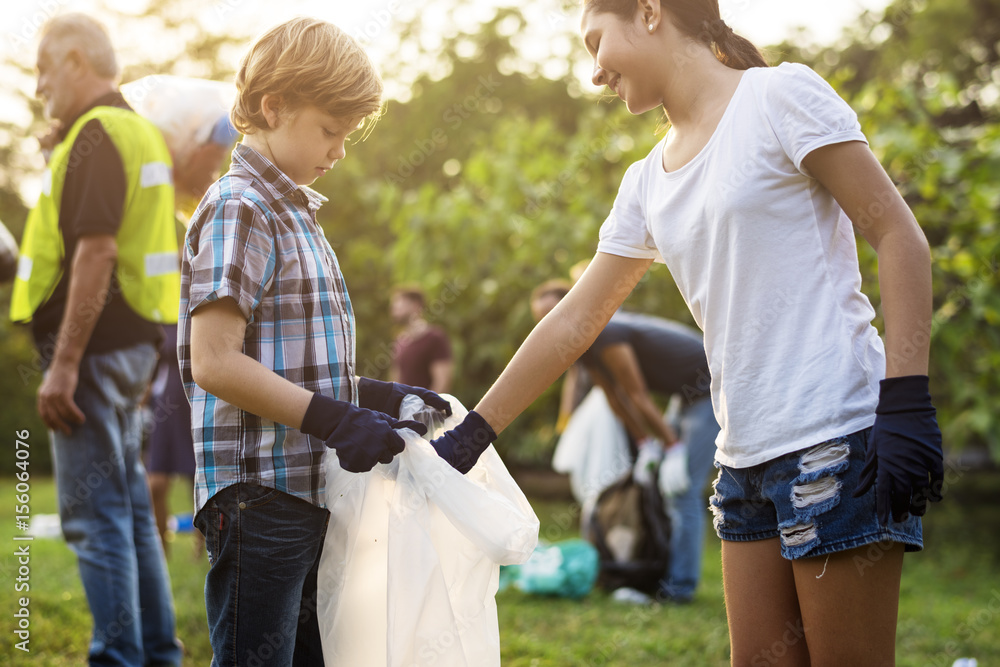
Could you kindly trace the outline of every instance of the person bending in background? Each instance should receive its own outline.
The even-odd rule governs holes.
[[[595,384],[603,390],[613,411],[622,421],[637,447],[634,477],[638,483],[652,483],[652,471],[660,464],[659,482],[663,495],[672,499],[669,504],[675,525],[671,535],[671,562],[656,598],[679,603],[691,602],[699,582],[707,502],[706,483],[715,453],[715,439],[720,429],[714,417],[710,395],[708,365],[701,334],[693,329],[666,319],[618,310],[580,359]],[[532,293],[531,307],[535,320],[541,320],[568,294],[572,284],[554,279],[543,284]],[[683,404],[677,431],[665,420],[653,399],[652,392],[664,397],[680,396]]]

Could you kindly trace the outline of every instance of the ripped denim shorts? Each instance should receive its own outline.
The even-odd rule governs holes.
[[[710,501],[716,532],[723,541],[752,541],[780,537],[782,557],[794,559],[824,555],[878,542],[904,543],[906,551],[919,551],[923,548],[921,519],[912,515],[903,522],[892,522],[886,527],[880,526],[877,519],[874,487],[860,498],[852,497],[864,465],[870,428],[849,435],[833,439],[748,468],[732,468],[716,463],[719,474],[713,485],[715,492]]]

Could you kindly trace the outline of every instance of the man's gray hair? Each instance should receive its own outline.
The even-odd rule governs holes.
[[[97,75],[109,79],[116,79],[119,73],[119,69],[113,46],[107,30],[100,22],[82,13],[68,13],[53,18],[44,25],[41,31],[42,39],[50,39],[55,46],[55,50],[65,53],[74,48],[80,51]]]

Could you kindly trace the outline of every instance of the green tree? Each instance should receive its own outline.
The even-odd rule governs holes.
[[[780,48],[791,59],[805,60],[830,79],[846,96],[857,112],[874,150],[917,217],[930,241],[934,266],[934,308],[930,377],[947,447],[988,446],[995,458],[1000,457],[996,403],[1000,390],[1000,239],[997,233],[997,213],[1000,208],[1000,52],[1000,0],[896,0],[880,15],[867,14],[846,36],[846,43],[822,49],[797,49],[787,43]],[[862,243],[861,256],[866,288],[877,304],[877,261],[871,249]]]
[[[151,58],[135,59],[139,52],[128,51],[119,55],[123,66],[122,81],[127,82],[149,74],[173,73],[221,80],[231,79],[234,73],[229,64],[235,62],[234,49],[246,42],[246,36],[225,32],[226,5],[220,3],[214,24],[204,25],[190,20],[204,4],[191,0],[170,0],[166,2],[151,2],[132,15],[105,8],[95,14],[107,18],[114,39],[132,34],[158,34],[158,44],[169,45]],[[28,328],[11,324],[9,317],[10,285],[2,285],[0,289],[0,394],[5,404],[0,413],[0,432],[9,434],[24,428],[41,435],[45,429],[35,409],[35,397],[41,378],[40,359],[34,348]],[[39,101],[26,95],[19,87],[12,86],[10,92],[20,101],[31,120],[26,124],[0,122],[0,216],[17,240],[21,238],[28,211],[21,194],[27,179],[38,175],[42,165],[35,136],[43,134],[47,126]],[[24,82],[23,88],[31,90],[39,24],[25,25],[12,42],[16,48],[0,65],[6,80]],[[31,459],[36,473],[48,470],[51,464],[49,448],[37,445]],[[0,462],[0,472],[13,470],[14,458]]]
[[[321,210],[321,220],[343,266],[358,319],[358,367],[361,374],[383,377],[388,370],[393,332],[387,316],[388,293],[395,282],[419,283],[428,293],[428,316],[446,328],[453,338],[457,365],[456,395],[471,407],[497,377],[533,324],[527,297],[538,283],[554,277],[567,278],[570,266],[594,255],[599,227],[608,213],[625,168],[652,148],[659,118],[634,118],[618,105],[599,105],[593,97],[571,96],[576,81],[545,78],[505,67],[504,63],[517,56],[508,36],[525,25],[520,11],[503,9],[476,30],[447,37],[437,57],[444,58],[445,77],[418,76],[407,103],[392,102],[369,138],[355,147],[330,178],[318,185],[332,202]],[[547,463],[554,441],[555,391],[551,390],[502,437],[500,446],[514,459]],[[651,273],[630,300],[630,306],[683,319],[690,317],[663,267]],[[401,34],[412,39],[420,32],[414,28]]]

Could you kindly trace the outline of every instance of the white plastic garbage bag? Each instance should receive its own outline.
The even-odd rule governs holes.
[[[467,475],[461,475],[435,453],[428,441],[409,430],[400,430],[407,447],[389,464],[379,464],[369,473],[357,474],[342,470],[332,449],[327,456],[327,505],[332,513],[319,569],[317,611],[327,667],[408,667],[420,665],[482,667],[500,664],[498,619],[494,595],[498,589],[499,565],[525,563],[537,545],[539,523],[531,507],[491,445]],[[429,424],[428,440],[460,422],[468,412],[455,398],[448,396],[454,414],[442,424]],[[400,410],[402,420],[428,414],[419,398],[407,395]]]
[[[552,466],[555,471],[569,474],[572,493],[580,505],[589,505],[605,489],[631,469],[633,464],[628,445],[628,436],[622,423],[615,415],[602,389],[594,387],[574,411],[556,447],[553,457]]]

